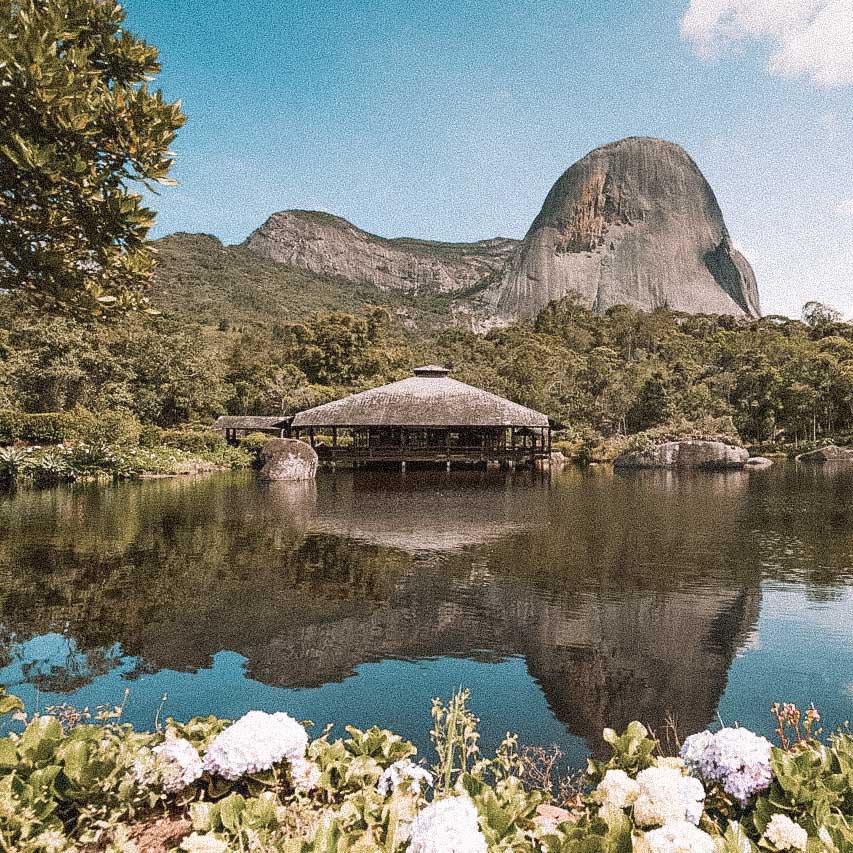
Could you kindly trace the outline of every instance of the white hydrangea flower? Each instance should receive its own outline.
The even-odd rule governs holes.
[[[194,832],[182,840],[180,849],[189,853],[227,853],[228,849],[227,842],[217,838],[211,834],[201,834]]]
[[[638,826],[645,827],[659,826],[672,822],[687,821],[695,825],[699,822],[703,810],[705,793],[702,783],[696,778],[682,775],[678,770],[665,767],[652,767],[639,772],[636,781],[640,788],[633,806],[634,821]]]
[[[777,812],[771,818],[764,832],[764,838],[780,851],[793,850],[805,851],[808,839],[807,831],[785,815]]]
[[[139,787],[148,787],[156,785],[159,781],[156,760],[151,750],[147,748],[143,748],[137,755],[132,768],[132,775],[135,782]]]
[[[644,833],[643,837],[635,841],[634,848],[635,853],[715,853],[716,846],[712,837],[688,821],[669,821],[664,826]]]
[[[402,760],[395,762],[384,771],[377,784],[377,789],[381,795],[387,796],[389,792],[395,791],[404,781],[408,781],[410,791],[417,796],[422,792],[422,786],[429,787],[433,786],[433,776],[427,769],[414,763],[407,758]]]
[[[320,768],[314,763],[306,759],[298,759],[291,762],[289,770],[292,783],[294,788],[300,791],[307,792],[314,789],[318,786],[321,776]]]
[[[167,736],[167,739],[152,750],[162,786],[166,792],[176,793],[181,791],[194,782],[202,775],[203,771],[202,761],[195,747],[186,739]]]
[[[46,830],[38,835],[33,841],[35,848],[43,851],[43,853],[63,853],[68,850],[68,840],[62,832],[55,830]]]
[[[283,712],[271,714],[259,711],[250,711],[215,737],[208,749],[203,762],[204,770],[233,781],[247,774],[268,770],[285,759],[292,764],[304,759],[308,741],[306,730],[294,719]]]
[[[412,826],[410,845],[407,853],[487,853],[487,842],[479,828],[477,810],[468,796],[460,796],[435,801],[419,812]]]
[[[630,778],[624,770],[618,769],[609,769],[595,791],[595,799],[604,807],[610,807],[620,810],[626,808],[635,802],[640,792],[640,786],[638,782]]]
[[[689,736],[684,741],[680,751],[680,755],[691,772],[700,770],[706,762],[706,756],[713,745],[715,737],[714,733],[708,730],[705,730]]]

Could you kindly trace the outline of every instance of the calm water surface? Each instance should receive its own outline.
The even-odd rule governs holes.
[[[316,722],[388,725],[426,748],[430,699],[470,686],[488,748],[510,729],[528,743],[559,743],[574,764],[599,747],[601,728],[639,718],[660,729],[669,711],[685,735],[721,718],[772,733],[768,708],[775,701],[815,702],[828,729],[850,718],[853,705],[853,470],[782,465],[767,472],[706,474],[582,472],[573,468],[553,478],[455,473],[323,474],[315,484],[260,484],[251,472],[187,479],[0,493],[0,681],[23,697],[30,709],[65,702],[80,706],[119,702],[128,687],[127,719],[149,728],[165,694],[164,713],[182,719],[209,712],[233,718],[251,708],[282,710]]]

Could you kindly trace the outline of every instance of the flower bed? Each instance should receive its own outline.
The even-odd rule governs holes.
[[[17,698],[0,694],[0,714],[12,714],[22,730],[0,739],[0,850],[39,853],[155,850],[145,828],[161,833],[157,849],[201,853],[256,850],[284,853],[343,853],[361,851],[425,853],[483,853],[497,851],[557,853],[689,853],[742,853],[789,850],[810,853],[846,853],[853,850],[853,735],[844,730],[822,740],[814,730],[818,714],[808,711],[802,727],[800,713],[790,705],[776,708],[780,746],[739,727],[699,733],[685,739],[678,756],[663,756],[658,742],[636,721],[623,733],[604,732],[612,753],[606,762],[590,760],[583,787],[566,796],[566,785],[530,765],[509,734],[492,758],[479,754],[476,719],[467,708],[464,691],[447,703],[434,701],[432,737],[438,759],[430,769],[417,759],[415,746],[387,730],[347,728],[344,738],[333,739],[328,729],[311,741],[304,725],[283,713],[251,712],[233,724],[209,716],[182,723],[167,721],[164,729],[148,734],[119,723],[120,708],[100,713],[95,725],[68,711],[27,717]],[[545,805],[557,797],[561,808]]]

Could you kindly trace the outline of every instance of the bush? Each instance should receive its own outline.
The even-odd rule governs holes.
[[[193,453],[202,453],[219,450],[226,446],[225,441],[221,433],[208,429],[161,429],[157,427],[152,427],[145,437],[152,439],[147,446],[173,447]]]
[[[167,430],[156,425],[152,424],[144,424],[141,429],[139,443],[141,447],[148,448],[160,446],[164,445],[163,437]]]
[[[73,414],[73,434],[65,437],[72,438],[95,445],[139,446],[142,427],[138,419],[129,413],[118,411],[93,412],[83,409],[77,409]]]
[[[19,441],[36,444],[57,444],[75,436],[78,422],[76,416],[70,413],[28,413],[12,410],[0,410],[0,443],[9,443]]]
[[[28,719],[19,700],[0,691],[0,715],[15,712],[26,728],[0,739],[0,835],[5,849],[31,853],[84,848],[110,850],[148,849],[141,835],[129,846],[130,823],[143,832],[168,812],[191,822],[178,849],[185,851],[267,850],[271,853],[394,853],[457,850],[527,853],[658,853],[675,850],[708,853],[751,853],[799,850],[808,853],[846,853],[853,848],[853,736],[845,730],[821,741],[811,725],[820,719],[816,711],[806,712],[807,726],[788,737],[788,721],[802,719],[795,706],[781,705],[780,748],[742,728],[699,733],[681,744],[681,757],[666,756],[659,742],[637,721],[621,733],[603,732],[611,754],[605,761],[589,760],[585,783],[546,820],[538,818],[539,805],[552,799],[552,778],[534,774],[517,750],[517,736],[508,734],[492,757],[480,753],[476,718],[467,707],[468,691],[460,691],[447,704],[435,699],[432,710],[435,762],[429,770],[417,761],[417,747],[387,729],[346,727],[346,737],[331,740],[330,727],[311,741],[295,719],[251,712],[234,727],[212,716],[181,723],[168,720],[165,732],[143,733],[115,722],[122,709],[78,710],[64,706]]]
[[[25,468],[30,454],[25,449],[18,447],[0,447],[0,480],[14,480]]]
[[[11,410],[0,410],[0,443],[10,443],[17,441],[34,444],[59,444],[65,441],[78,440],[94,444],[117,444],[135,446],[140,441],[141,426],[138,420],[131,414],[119,411],[93,412],[81,408],[71,412],[43,413],[28,413]]]
[[[607,438],[600,433],[588,427],[581,427],[561,432],[559,438],[552,442],[552,450],[562,452],[565,456],[582,464],[610,462],[623,451],[627,438],[623,435],[615,435]]]
[[[679,419],[629,436],[626,447],[627,451],[647,451],[660,444],[672,441],[684,441],[691,440],[720,442],[731,445],[741,445],[741,439],[730,417],[705,418],[695,422]]]
[[[259,432],[254,432],[241,437],[238,444],[244,449],[251,452],[259,452],[273,436]]]
[[[273,436],[259,432],[255,432],[241,437],[239,440],[239,447],[253,456],[256,461],[260,460],[260,455],[263,448],[266,444]]]
[[[167,475],[219,468],[243,468],[251,466],[254,457],[239,448],[233,448],[223,444],[215,449],[194,453],[172,447],[162,446],[148,448],[90,444],[83,442],[43,448],[27,448],[23,451],[9,447],[0,454],[0,477],[29,476],[36,483],[45,484],[82,479],[131,479],[146,475]],[[15,451],[15,457],[7,462],[3,461],[11,451]]]

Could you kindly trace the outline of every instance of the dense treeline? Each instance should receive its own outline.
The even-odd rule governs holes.
[[[242,332],[139,314],[107,323],[63,317],[33,317],[9,296],[0,309],[0,407],[25,411],[122,410],[145,422],[167,427],[210,418],[223,412],[286,414],[342,394],[406,376],[416,363],[441,362],[457,377],[543,411],[567,425],[571,434],[625,435],[669,424],[674,430],[693,424],[730,425],[748,442],[799,441],[853,431],[853,326],[822,305],[809,302],[800,321],[774,315],[757,321],[659,311],[647,314],[620,305],[598,316],[570,297],[547,307],[533,323],[518,323],[480,335],[457,327],[419,332],[407,328],[383,308],[371,308],[359,315],[330,312]]]

